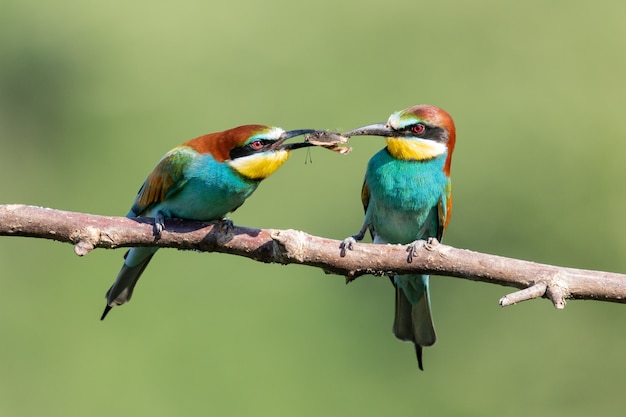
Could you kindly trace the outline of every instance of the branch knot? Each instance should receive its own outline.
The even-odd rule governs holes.
[[[298,262],[302,262],[305,260],[307,235],[305,232],[289,229],[287,230],[275,230],[270,234],[271,238],[280,244],[285,250],[280,256],[296,260]]]
[[[79,256],[83,256],[87,254],[93,250],[100,241],[100,231],[98,228],[91,226],[87,226],[80,230],[74,231],[70,236],[71,241],[75,242],[74,249],[75,253]]]

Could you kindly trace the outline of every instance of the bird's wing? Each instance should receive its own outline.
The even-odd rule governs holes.
[[[361,193],[361,198],[363,207],[365,212],[364,223],[360,232],[363,236],[369,228],[371,238],[374,239],[375,235],[375,231],[371,222],[370,218],[371,214],[368,213],[368,209],[370,200],[370,192],[368,184],[366,180],[364,180]]]
[[[368,185],[366,181],[364,180],[361,193],[361,198],[364,210],[364,212],[367,212],[368,204],[369,206],[370,193]]]
[[[186,146],[182,146],[173,149],[164,156],[147,178],[139,191],[132,207],[131,211],[135,216],[139,216],[147,210],[157,204],[162,202],[166,199],[180,190],[186,182],[184,171],[194,158],[198,155],[196,151]]]
[[[444,188],[438,204],[438,227],[437,238],[440,242],[447,227],[450,220],[452,208],[452,197],[451,182],[449,179]]]

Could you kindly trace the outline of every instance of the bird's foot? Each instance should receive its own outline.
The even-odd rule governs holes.
[[[437,238],[433,237],[429,237],[426,241],[425,245],[424,245],[427,250],[432,250],[435,246],[440,244],[440,243]]]
[[[417,240],[410,243],[407,247],[406,252],[408,253],[407,258],[407,263],[412,263],[413,259],[420,247],[424,247],[426,245],[426,241],[422,240]]]
[[[231,219],[226,218],[222,218],[217,221],[216,227],[217,226],[218,227],[225,232],[229,234],[233,232],[234,228],[234,224]]]
[[[340,250],[340,257],[345,257],[346,255],[347,250],[353,250],[353,245],[358,242],[357,241],[356,236],[351,236],[349,237],[344,239],[339,246]]]
[[[234,229],[235,227],[233,222],[229,219],[225,218],[221,218],[216,222],[215,227],[218,234],[218,240],[223,243],[230,241],[233,237],[234,233]]]
[[[435,246],[439,244],[439,242],[435,237],[430,237],[425,240],[417,240],[413,242],[408,245],[406,251],[408,252],[407,259],[407,263],[412,263],[413,259],[417,252],[421,246],[427,250],[432,250]]]
[[[159,238],[162,232],[165,228],[165,223],[164,225],[165,219],[164,215],[161,211],[157,211],[155,215],[154,222],[155,220],[154,227],[154,233],[157,239]]]
[[[340,257],[345,257],[347,250],[353,250],[353,245],[359,241],[363,240],[365,234],[369,227],[369,224],[364,224],[360,231],[356,234],[347,238],[342,241],[339,247],[340,249]]]

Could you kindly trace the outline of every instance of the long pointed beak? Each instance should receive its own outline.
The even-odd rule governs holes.
[[[342,134],[346,137],[359,136],[375,136],[390,137],[394,135],[394,130],[389,127],[384,123],[377,123],[358,128]]]
[[[281,140],[286,140],[294,137],[312,133],[317,131],[314,129],[302,129],[298,130],[295,130],[287,131],[281,136]]]
[[[305,147],[314,146],[314,145],[307,142],[301,142],[286,144],[284,142],[289,139],[295,137],[303,135],[310,134],[317,131],[314,129],[302,129],[296,130],[286,131],[274,145],[274,149],[292,150]]]

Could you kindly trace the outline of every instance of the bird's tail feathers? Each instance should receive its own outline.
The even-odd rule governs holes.
[[[412,314],[412,306],[402,289],[396,285],[395,288],[396,295],[395,304],[395,317],[393,325],[393,334],[399,339],[405,341],[414,342],[415,339],[414,334]]]
[[[426,294],[420,298],[417,303],[413,305],[411,311],[415,341],[417,343],[422,346],[432,346],[436,341],[436,335],[432,318],[430,306],[430,302],[428,294]]]
[[[416,354],[420,369],[423,369],[422,364],[422,347],[433,345],[436,341],[436,335],[432,319],[430,308],[430,301],[427,275],[405,275],[394,277],[394,281],[396,293],[396,299],[395,318],[393,328],[394,335],[401,340],[415,343]]]
[[[131,251],[137,251],[138,248],[133,248],[126,253],[125,258],[125,262],[117,276],[116,280],[106,294],[107,304],[101,318],[102,321],[106,316],[112,307],[118,306],[126,303],[131,299],[135,285],[141,276],[156,251],[156,248],[140,248],[141,249],[154,249],[150,251],[145,251],[144,256],[138,258],[136,253],[131,253]],[[132,256],[132,264],[129,261]]]

